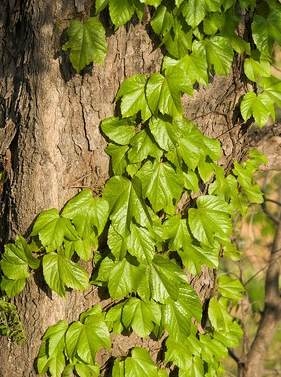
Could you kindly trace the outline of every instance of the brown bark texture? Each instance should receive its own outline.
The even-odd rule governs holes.
[[[1,0],[0,5],[0,143],[1,161],[8,175],[1,194],[1,223],[0,236],[2,244],[20,234],[26,235],[38,213],[44,209],[55,207],[60,208],[83,187],[91,187],[95,192],[99,193],[108,176],[109,161],[104,151],[106,143],[99,131],[100,120],[114,113],[114,97],[122,80],[136,73],[150,73],[159,70],[163,53],[151,41],[144,24],[131,24],[114,32],[111,26],[107,25],[108,54],[104,65],[86,68],[80,75],[74,73],[66,54],[61,51],[63,33],[70,20],[81,16],[81,12],[88,12],[88,0]],[[83,293],[69,292],[65,300],[45,288],[39,271],[28,282],[24,292],[14,299],[27,332],[27,342],[19,346],[2,337],[0,341],[0,377],[35,377],[34,361],[38,352],[41,337],[48,327],[60,319],[77,320],[80,312],[102,300],[95,288]],[[200,89],[193,98],[185,97],[184,102],[187,116],[199,124],[205,134],[221,139],[224,155],[222,163],[229,168],[233,160],[242,158],[245,148],[245,125],[240,125],[237,108],[240,95],[245,91],[240,81],[239,61],[232,73],[228,78],[215,78],[208,88]],[[193,278],[192,282],[204,302],[212,295],[214,275],[212,271],[205,270],[201,277]],[[140,340],[117,338],[113,348],[113,355],[125,352],[136,343],[140,346]],[[150,340],[144,345],[149,349],[158,351],[156,342]]]

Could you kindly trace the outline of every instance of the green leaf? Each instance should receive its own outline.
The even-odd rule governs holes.
[[[271,61],[271,44],[269,38],[268,25],[268,21],[263,17],[256,14],[251,25],[252,31],[252,36],[255,43],[258,49],[261,53],[261,58],[264,60]]]
[[[77,362],[75,365],[75,369],[77,373],[80,377],[99,377],[100,375],[100,368],[96,365],[89,365],[82,363]]]
[[[182,12],[185,18],[187,23],[193,28],[197,27],[205,17],[206,12],[205,5],[205,0],[189,0],[188,2],[184,2],[184,4],[182,8]]]
[[[268,31],[271,38],[272,39],[280,45],[281,43],[280,27],[281,19],[281,11],[279,2],[271,1],[269,3],[270,9],[271,7],[270,12],[267,18],[268,27]]]
[[[125,377],[125,361],[121,361],[117,359],[115,359],[112,371],[112,377]]]
[[[197,209],[191,208],[188,212],[188,222],[192,233],[195,238],[201,242],[208,244],[213,244],[215,237],[221,239],[228,239],[231,233],[232,229],[232,225],[231,220],[229,214],[230,210],[227,203],[221,199],[215,196],[209,195],[205,195],[207,196],[202,196],[197,199]]]
[[[127,252],[127,240],[115,230],[115,228],[111,225],[108,232],[108,245],[112,253],[115,257],[116,258],[120,260],[124,258]]]
[[[180,268],[176,264],[165,258],[161,256],[156,255],[153,260],[150,269],[150,274],[151,294],[152,298],[157,302],[164,303],[170,298],[177,301],[179,294],[179,288],[183,281],[182,272]]]
[[[225,14],[215,13],[210,13],[204,20],[204,33],[210,35],[216,34],[218,30],[222,30],[224,26],[225,22]]]
[[[199,191],[199,181],[198,177],[196,173],[190,170],[188,173],[183,172],[183,181],[184,187],[194,193],[198,193]]]
[[[62,212],[62,216],[71,220],[75,226],[80,236],[83,237],[89,236],[92,232],[94,226],[98,235],[101,234],[107,221],[108,216],[109,206],[106,200],[99,198],[94,198],[91,189],[85,189],[78,194],[72,199],[67,203]]]
[[[190,235],[187,227],[187,223],[186,219],[182,219],[180,215],[179,214],[169,218],[164,222],[163,227],[163,237],[165,240],[169,240],[169,248],[172,250],[178,250],[183,248],[186,243],[191,242],[191,235]]]
[[[100,13],[108,4],[108,1],[110,0],[96,0],[95,3],[95,5],[96,13]]]
[[[151,115],[146,99],[145,94],[145,88],[147,80],[147,76],[140,74],[131,77],[125,80],[121,85],[116,98],[118,101],[122,96],[121,103],[121,112],[124,117],[129,117],[137,114],[140,110],[143,121],[147,120]],[[120,14],[120,9],[118,11]]]
[[[190,52],[192,45],[192,29],[190,29],[182,18],[175,17],[173,20],[173,26],[170,32],[164,35],[163,41],[167,50],[170,55],[176,58],[180,58],[185,56],[186,54]]]
[[[207,334],[203,334],[205,335],[200,335],[200,341],[202,348],[202,358],[209,363],[211,363],[214,361],[214,357],[216,359],[221,359],[226,357],[228,353],[228,351],[226,347],[219,341],[217,339],[211,338],[211,336]]]
[[[132,355],[131,357],[127,357],[125,361],[125,376],[128,377],[158,377],[157,367],[156,366],[153,362],[147,350],[140,348],[137,347],[132,350]]]
[[[221,343],[227,347],[237,347],[240,343],[243,332],[241,328],[237,322],[232,322],[228,324],[228,331],[224,330],[216,331],[214,333],[214,338],[221,342]]]
[[[182,136],[179,142],[178,152],[186,164],[191,170],[195,170],[201,160],[205,160],[207,156],[213,161],[217,161],[221,155],[221,151],[220,144],[218,140],[212,139],[202,134],[190,121],[185,119],[176,122],[182,131]]]
[[[102,121],[101,126],[101,128],[103,132],[109,139],[118,144],[123,145],[128,145],[131,139],[135,134],[134,124],[127,119],[120,119],[115,117],[111,117],[106,119]]]
[[[206,48],[207,58],[209,66],[213,65],[216,75],[226,75],[230,73],[232,63],[233,59],[233,50],[228,40],[228,38],[220,36],[215,36],[205,40],[204,39],[204,43]]]
[[[0,263],[1,269],[6,277],[10,280],[23,280],[29,276],[29,267],[36,269],[40,266],[40,261],[32,256],[31,250],[29,246],[23,237],[18,237],[15,242],[15,244],[6,244],[4,248],[5,252],[2,256],[2,259]],[[23,289],[23,282],[15,283],[9,282],[10,290],[18,290],[21,286]],[[6,286],[8,289],[8,281],[6,281]]]
[[[44,278],[49,287],[55,291],[61,296],[65,296],[65,286],[75,289],[79,290],[83,290],[87,288],[89,284],[89,278],[87,272],[81,267],[69,259],[62,255],[53,252],[46,254],[43,258],[43,272]]]
[[[243,191],[246,195],[250,203],[255,203],[259,204],[263,203],[263,195],[259,186],[253,182],[253,174],[261,164],[266,163],[266,159],[263,159],[256,164],[251,158],[245,162],[241,164],[237,162],[234,163],[234,167],[233,172],[237,177],[238,183],[242,187]]]
[[[32,230],[31,236],[35,236],[38,235],[41,242],[48,252],[54,251],[58,249],[62,246],[64,240],[73,241],[77,240],[78,236],[76,231],[69,219],[60,216],[57,209],[50,209],[40,213],[36,220]]]
[[[106,320],[107,326],[110,331],[114,333],[121,334],[124,329],[124,327],[121,319],[122,317],[122,313],[123,307],[125,303],[123,302],[122,302],[110,308],[106,315]]]
[[[168,151],[174,149],[175,149],[178,144],[180,136],[181,136],[181,132],[177,126],[168,121],[162,120],[164,119],[152,117],[150,120],[149,125],[150,130],[155,139],[157,143],[163,150]]]
[[[10,279],[7,279],[7,278],[3,276],[1,279],[0,287],[2,291],[5,291],[6,295],[10,298],[11,298],[17,295],[24,289],[26,281],[26,278],[14,280]]]
[[[62,215],[64,217],[70,219],[75,226],[78,233],[81,238],[73,243],[75,250],[80,257],[85,260],[89,260],[91,258],[93,250],[97,248],[98,242],[98,237],[102,232],[107,221],[108,217],[109,207],[107,201],[100,198],[93,198],[92,191],[88,189],[82,191],[67,203],[63,210]]]
[[[105,58],[107,50],[107,47],[105,35],[105,31],[103,26],[97,17],[90,17],[83,23],[77,20],[72,20],[68,29],[67,28],[68,41],[63,46],[63,51],[70,50],[70,60],[73,66],[78,73],[87,65],[92,62],[102,64]]]
[[[188,77],[192,84],[198,83],[204,85],[208,85],[208,68],[206,55],[206,51],[202,44],[194,42],[192,49],[192,53],[188,55],[181,59],[179,65],[182,66],[187,73]]]
[[[131,181],[126,178],[118,176],[115,176],[106,183],[103,196],[108,202],[110,206],[110,218],[115,229],[122,237],[129,235],[130,231],[130,225],[133,220],[138,224],[144,227],[150,226],[150,218],[145,204],[142,198],[140,183],[134,179]]]
[[[244,288],[240,281],[237,279],[232,278],[226,275],[221,275],[218,279],[218,290],[221,295],[232,300],[239,301],[243,296]]]
[[[95,358],[96,354],[100,349],[104,348],[108,349],[111,345],[110,336],[108,329],[104,320],[103,316],[99,315],[92,315],[87,317],[83,323],[78,321],[71,324],[67,330],[65,339],[67,355],[72,360],[77,357],[85,363],[93,365],[95,362]]]
[[[141,2],[146,4],[149,5],[154,6],[156,8],[161,4],[162,0],[140,0]]]
[[[130,20],[134,13],[134,8],[133,4],[131,0],[109,0],[109,10],[111,19],[114,25],[118,27],[123,25],[127,23]]]
[[[108,257],[105,257],[98,266],[96,279],[95,277],[94,280],[94,284],[100,283],[101,282],[103,283],[108,281],[109,280],[109,276],[111,272],[115,265],[114,261]]]
[[[146,90],[146,95],[148,104],[151,111],[155,116],[159,110],[163,114],[168,114],[172,116],[175,116],[182,112],[181,100],[180,89],[181,91],[182,82],[180,78],[177,78],[177,80],[173,80],[168,76],[165,77],[159,73],[153,73],[150,77],[147,83]],[[181,86],[178,86],[179,81]]]
[[[140,266],[136,266],[132,264],[124,258],[122,261],[116,263],[114,268],[111,271],[109,276],[108,287],[111,298],[117,299],[122,298],[126,296],[130,293],[136,291],[137,288],[143,274],[143,268],[140,268]]]
[[[125,171],[126,167],[128,164],[128,162],[126,158],[126,154],[130,147],[126,146],[121,146],[113,144],[108,144],[108,145],[105,150],[108,155],[111,156],[111,162],[113,173],[116,175],[122,175]]]
[[[201,358],[202,357],[193,356],[193,357],[189,359],[189,364],[186,370],[181,371],[179,376],[182,377],[200,377],[204,376],[204,369],[203,362]]]
[[[51,375],[57,377],[61,376],[65,366],[65,358],[63,352],[65,344],[64,341],[64,337],[68,327],[67,321],[61,320],[54,325],[49,327],[43,337],[43,342],[40,348],[38,357],[37,362],[37,366],[39,373],[45,373],[48,368]]]
[[[207,266],[211,268],[218,268],[218,264],[220,247],[218,243],[216,243],[210,246],[202,245],[201,246],[195,243],[191,242],[184,243],[183,251],[178,251],[178,253],[181,258],[184,265],[190,273],[195,274],[199,274],[201,271],[203,266]]]
[[[163,320],[165,329],[169,332],[169,337],[173,339],[178,342],[184,342],[189,335],[190,335],[192,319],[196,319],[199,323],[201,319],[202,310],[200,301],[197,295],[191,286],[187,284],[181,286],[179,290],[179,295],[177,301],[173,301],[170,298],[164,306],[163,313]]]
[[[157,212],[163,209],[169,214],[173,214],[175,211],[175,201],[179,200],[181,194],[183,189],[183,185],[178,176],[176,172],[170,164],[165,162],[154,161],[154,163],[147,161],[139,171],[137,174],[141,181],[145,197],[148,198],[151,204],[154,211]]]
[[[150,233],[147,229],[140,227],[134,224],[131,224],[131,231],[130,235],[128,239],[128,249],[129,253],[137,258],[140,263],[148,264],[152,261],[155,254],[155,242]]]
[[[132,138],[130,143],[131,147],[128,153],[128,159],[129,159],[131,163],[136,163],[141,162],[149,156],[154,157],[158,159],[162,156],[163,152],[159,148],[155,142],[151,137],[149,133],[146,129],[139,131],[133,138]]]
[[[48,340],[48,355],[51,356],[58,352],[58,349],[62,348],[61,347],[61,342],[64,343],[64,336],[66,332],[68,327],[68,323],[64,320],[59,320],[56,324],[49,327],[45,333],[43,337],[43,340]]]
[[[253,92],[247,92],[244,96],[240,106],[242,116],[245,121],[249,119],[252,115],[254,118],[256,123],[260,126],[264,126],[268,120],[270,115],[274,121],[275,115],[274,105],[271,99],[265,92],[257,95]]]
[[[260,83],[264,90],[264,93],[270,97],[274,103],[281,107],[281,80],[277,78],[273,77],[269,77],[271,78],[263,78],[260,82]],[[274,115],[273,118],[274,120]]]
[[[211,323],[215,330],[220,331],[228,331],[231,327],[233,319],[220,299],[220,301],[213,297],[210,301],[208,311],[208,315]]]
[[[151,26],[154,32],[159,35],[161,34],[165,36],[171,29],[173,25],[173,16],[168,10],[166,6],[162,5],[157,9],[157,10],[154,15],[152,20],[151,21]]]
[[[144,302],[137,298],[134,297],[129,299],[126,303],[123,308],[122,315],[122,321],[125,327],[127,328],[131,327],[138,336],[143,337],[147,337],[152,331],[154,327],[153,318],[153,314],[151,308],[150,302]]]
[[[188,338],[183,342],[176,342],[173,338],[169,336],[166,342],[166,345],[167,349],[165,353],[165,361],[167,362],[171,362],[176,365],[182,370],[187,369],[189,365],[190,361],[190,359],[194,350],[190,347],[190,343],[188,342]],[[200,350],[200,345],[199,348]]]
[[[247,77],[251,80],[255,82],[259,81],[260,78],[265,77],[270,77],[271,75],[271,69],[270,65],[268,61],[257,61],[251,58],[249,58],[244,61],[244,71]]]

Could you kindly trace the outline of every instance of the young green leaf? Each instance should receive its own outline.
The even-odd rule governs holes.
[[[105,151],[111,158],[111,164],[113,172],[116,175],[122,175],[125,171],[127,165],[128,165],[129,161],[127,160],[127,156],[126,154],[129,149],[129,146],[121,146],[113,144],[108,144]]]
[[[216,75],[225,75],[229,74],[231,67],[233,59],[233,50],[226,37],[219,36],[215,36],[208,39],[204,40],[204,45],[205,45],[208,63],[211,68],[213,64]]]
[[[151,204],[154,211],[157,212],[162,209],[169,214],[173,214],[175,211],[175,202],[179,199],[181,194],[183,190],[183,185],[179,177],[173,167],[168,163],[164,162],[160,162],[155,160],[154,163],[147,161],[139,171],[137,174],[142,184],[144,194],[149,200]]]
[[[151,233],[145,228],[140,227],[134,224],[131,224],[131,232],[128,238],[128,249],[129,253],[137,258],[140,263],[148,264],[152,261],[155,254],[155,242],[151,235]]]
[[[102,121],[101,126],[101,128],[103,132],[109,139],[118,144],[123,145],[128,145],[131,139],[134,135],[135,133],[134,124],[127,119],[120,119],[115,117],[111,117],[106,119]]]
[[[132,350],[132,355],[131,357],[127,357],[125,361],[125,377],[158,377],[158,373],[156,365],[153,362],[147,350],[140,348],[137,347]]]
[[[115,176],[106,183],[103,196],[108,202],[110,206],[110,218],[115,229],[122,237],[129,235],[130,231],[130,225],[133,220],[143,227],[149,226],[150,222],[150,217],[145,203],[142,197],[140,183],[134,179],[131,181],[126,178],[118,176]]]
[[[122,83],[116,97],[117,100],[121,98],[121,112],[123,117],[128,117],[133,116],[139,112],[141,112],[141,114],[143,121],[146,121],[151,115],[146,99],[145,94],[145,88],[147,80],[147,76],[139,74],[129,78]],[[121,11],[118,9],[118,13]]]
[[[215,238],[223,239],[227,239],[230,235],[232,230],[232,225],[230,217],[230,209],[227,203],[221,199],[215,196],[209,195],[205,195],[207,196],[202,196],[197,199],[197,209],[191,208],[188,213],[188,222],[192,233],[195,238],[199,241],[206,244],[213,244]]]
[[[252,115],[254,117],[256,124],[260,126],[264,126],[268,120],[270,115],[274,121],[275,115],[274,104],[271,98],[265,92],[257,95],[253,92],[247,92],[244,96],[240,106],[241,113],[245,121],[249,119]]]
[[[243,296],[244,288],[240,281],[236,279],[234,279],[226,275],[221,275],[218,279],[218,290],[220,294],[224,297],[228,298],[235,301],[239,301]]]
[[[165,77],[159,73],[153,73],[150,77],[147,83],[146,90],[146,96],[149,107],[151,111],[155,115],[157,115],[158,111],[163,114],[168,114],[172,116],[177,116],[182,111],[180,93],[182,85],[181,79],[174,76],[172,81],[171,76]]]
[[[147,337],[152,331],[154,327],[153,318],[153,314],[150,302],[144,302],[137,298],[134,297],[129,299],[126,303],[123,308],[122,315],[122,321],[125,327],[127,328],[131,327],[135,331],[138,336],[143,337]]]
[[[99,377],[100,375],[100,369],[98,365],[89,365],[84,363],[76,362],[75,365],[75,369],[79,377]]]
[[[156,255],[153,260],[150,269],[150,275],[151,295],[154,300],[161,303],[164,303],[170,298],[177,301],[179,294],[179,288],[182,284],[183,280],[182,273],[181,269],[174,263],[162,256]]]
[[[111,344],[110,335],[108,329],[104,320],[102,316],[98,315],[93,315],[87,317],[83,323],[78,321],[71,324],[68,329],[66,333],[65,339],[66,347],[67,354],[70,360],[74,361],[74,358],[79,358],[83,362],[91,365],[95,365],[95,360],[96,354],[100,349],[105,348],[110,348]]]
[[[1,279],[0,286],[1,290],[5,292],[8,297],[11,298],[17,295],[24,289],[26,281],[26,278],[18,279],[15,280],[9,279],[4,276]]]
[[[10,243],[5,245],[4,249],[4,253],[0,263],[1,269],[6,277],[10,280],[19,280],[26,279],[29,275],[29,267],[36,269],[40,266],[40,261],[32,256],[32,253],[27,243],[23,237],[18,237],[15,242],[15,244]],[[19,283],[18,289],[22,284],[24,283]],[[14,284],[17,284],[13,283],[14,288],[15,288]],[[5,282],[8,284],[8,281]]]
[[[133,4],[134,3],[130,0],[109,0],[109,10],[111,19],[114,25],[117,27],[121,26],[125,24],[130,20],[133,15],[135,10]]]
[[[131,146],[128,152],[128,158],[131,163],[137,163],[141,162],[149,156],[160,159],[163,153],[163,152],[157,145],[149,133],[146,129],[139,131],[131,140],[130,143]]]
[[[194,29],[195,27],[199,25],[204,18],[206,13],[206,9],[205,0],[191,0],[187,2],[184,2],[184,4],[182,8],[182,12],[185,18],[187,23]]]
[[[181,136],[181,132],[177,125],[165,120],[158,118],[153,117],[150,119],[149,126],[150,130],[154,138],[157,143],[163,150],[168,151],[176,148],[177,144],[178,146],[179,139]]]
[[[271,69],[270,65],[268,61],[257,61],[251,58],[249,58],[244,61],[244,71],[247,77],[251,80],[255,82],[259,81],[260,78],[265,77],[270,77],[271,75]]]
[[[35,236],[38,235],[41,242],[48,252],[54,251],[58,249],[62,246],[64,240],[73,241],[78,240],[78,235],[70,220],[64,217],[61,217],[57,209],[50,209],[40,213],[35,222],[32,231],[31,236]]]
[[[144,269],[139,266],[136,266],[132,264],[124,258],[122,261],[116,263],[115,267],[111,271],[109,276],[108,287],[111,298],[117,299],[122,298],[126,296],[130,293],[136,291],[139,283],[144,272]]]
[[[47,254],[43,257],[43,270],[44,278],[49,287],[55,291],[61,296],[65,296],[65,286],[75,289],[79,290],[83,290],[87,288],[89,284],[89,277],[87,272],[81,267],[63,255],[52,252]]]
[[[107,50],[107,47],[105,35],[105,31],[103,26],[97,17],[90,17],[84,23],[77,20],[72,20],[68,29],[67,28],[68,40],[63,46],[64,51],[70,50],[70,60],[73,66],[78,73],[87,65],[92,62],[102,64],[105,58]]]
[[[68,326],[67,321],[61,320],[54,325],[49,327],[43,337],[43,342],[40,348],[39,353],[37,360],[37,364],[38,372],[43,374],[49,370],[51,376],[61,376],[65,366],[65,358],[63,353],[65,345],[64,339]]]
[[[161,5],[157,10],[154,15],[152,20],[151,21],[151,25],[154,32],[159,35],[161,34],[164,36],[170,31],[173,25],[173,16],[172,14],[165,5]]]

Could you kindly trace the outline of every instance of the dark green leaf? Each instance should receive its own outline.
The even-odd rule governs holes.
[[[72,20],[69,27],[67,30],[68,38],[68,42],[64,44],[63,48],[66,52],[66,50],[70,50],[70,59],[73,66],[78,73],[87,65],[92,62],[100,64],[104,62],[107,50],[107,47],[104,28],[98,18],[94,17],[90,17],[83,23],[77,20]]]

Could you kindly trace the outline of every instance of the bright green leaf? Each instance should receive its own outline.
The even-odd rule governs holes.
[[[80,266],[64,256],[53,252],[46,254],[43,258],[43,272],[44,278],[49,287],[55,291],[61,296],[65,296],[65,286],[75,289],[79,290],[83,290],[87,288],[89,284],[89,280],[88,273]]]
[[[191,231],[195,238],[201,242],[206,243],[212,244],[215,238],[226,239],[230,236],[232,229],[232,225],[231,220],[229,214],[230,210],[227,203],[221,199],[215,196],[209,195],[205,195],[207,196],[202,196],[197,199],[197,209],[191,208],[188,212],[188,221]]]

